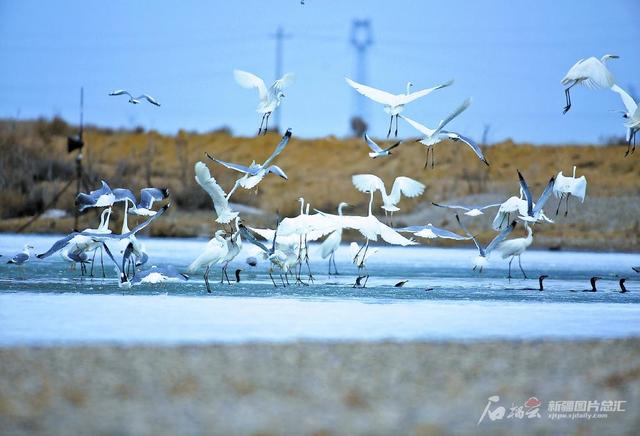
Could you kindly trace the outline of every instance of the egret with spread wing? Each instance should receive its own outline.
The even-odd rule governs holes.
[[[565,90],[566,105],[563,110],[563,114],[567,113],[571,107],[570,89],[577,84],[581,84],[590,88],[611,88],[615,83],[613,75],[604,64],[610,59],[619,59],[617,55],[606,54],[600,60],[595,57],[590,57],[586,59],[580,59],[576,64],[571,67],[565,76],[561,81],[561,85],[569,85]]]
[[[387,194],[384,182],[377,176],[370,174],[359,174],[352,176],[352,183],[359,191],[367,193],[371,192],[380,191],[382,198],[384,204],[380,207],[387,213],[393,213],[400,210],[397,205],[400,201],[402,196],[413,198],[422,195],[425,189],[425,185],[415,180],[408,177],[400,176],[396,178],[393,184],[391,192]]]
[[[203,162],[200,161],[195,164],[195,179],[197,184],[208,193],[212,200],[217,217],[215,221],[221,224],[226,224],[230,222],[238,216],[238,212],[233,211],[230,207],[227,199],[228,197],[212,175],[211,174],[208,168]]]
[[[563,198],[566,198],[565,203],[566,207],[565,212],[565,217],[568,213],[569,199],[572,196],[580,199],[583,203],[586,195],[587,180],[584,175],[576,179],[576,166],[573,166],[573,176],[568,177],[563,175],[562,170],[557,174],[553,188],[553,193],[559,200],[556,215],[558,215]]]
[[[613,91],[619,94],[626,109],[622,116],[626,119],[625,126],[627,129],[626,139],[628,143],[628,148],[624,156],[626,156],[634,152],[636,143],[635,140],[637,132],[640,130],[640,111],[637,104],[629,94],[617,85],[615,83],[611,88]],[[633,149],[631,147],[633,142]]]

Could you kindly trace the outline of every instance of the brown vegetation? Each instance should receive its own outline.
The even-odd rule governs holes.
[[[260,224],[270,223],[276,210],[282,215],[298,214],[297,198],[301,196],[311,202],[312,207],[333,212],[338,202],[345,201],[353,205],[350,213],[364,213],[368,197],[352,188],[350,176],[362,172],[377,174],[390,186],[396,175],[405,175],[420,180],[428,186],[425,194],[420,200],[403,200],[400,206],[404,215],[397,217],[394,223],[447,225],[455,230],[451,213],[431,206],[431,201],[496,201],[518,193],[516,169],[521,169],[536,196],[550,178],[562,169],[567,176],[575,163],[589,181],[587,200],[583,206],[572,203],[574,213],[565,218],[561,216],[557,225],[537,228],[544,244],[583,247],[633,249],[638,246],[640,195],[638,156],[624,157],[625,146],[539,146],[506,142],[485,148],[491,167],[486,167],[463,144],[442,144],[436,147],[436,169],[423,169],[425,153],[421,145],[413,142],[403,143],[390,158],[368,159],[366,146],[361,139],[340,139],[333,137],[305,140],[294,137],[277,162],[289,175],[288,182],[271,175],[260,184],[258,192],[238,190],[233,200],[263,210],[265,214],[247,219]],[[218,182],[228,191],[238,174],[205,159],[205,151],[221,159],[245,164],[265,159],[279,141],[279,135],[272,133],[259,137],[235,137],[226,131],[200,134],[181,131],[175,137],[137,129],[132,131],[86,128],[85,134],[84,168],[89,189],[97,187],[100,179],[106,180],[113,188],[122,186],[137,190],[150,184],[171,189],[172,212],[152,227],[152,234],[181,236],[209,234],[213,228],[210,199],[194,182],[193,165],[198,159],[207,162]],[[26,217],[39,212],[74,175],[74,153],[66,154],[66,136],[74,131],[62,119],[12,123],[0,122],[0,231],[15,231]],[[38,220],[30,230],[64,232],[71,230],[73,219]],[[73,211],[74,186],[60,198],[55,207]],[[96,212],[91,212],[81,219],[80,227],[96,224]],[[477,222],[482,237],[490,237],[487,219]],[[556,199],[547,208],[550,217],[555,211]]]

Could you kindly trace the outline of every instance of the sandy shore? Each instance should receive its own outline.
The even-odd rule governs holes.
[[[146,346],[126,347],[113,346],[0,348],[0,434],[312,434],[317,435],[348,434],[636,434],[640,428],[640,339],[599,341],[506,342],[502,341],[465,343],[455,342],[314,343],[219,345],[163,347]],[[550,400],[624,400],[626,412],[610,412],[605,419],[549,419],[547,409]],[[522,405],[531,395],[541,399],[540,418],[507,418],[511,405]],[[477,423],[491,395],[498,395],[507,413],[501,421]]]

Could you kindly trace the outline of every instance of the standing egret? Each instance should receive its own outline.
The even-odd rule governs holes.
[[[325,259],[329,256],[329,270],[328,275],[332,275],[331,269],[332,263],[334,270],[333,274],[339,275],[335,262],[335,253],[342,241],[342,228],[339,220],[336,228],[322,243],[320,247],[320,253],[322,258]],[[343,208],[349,206],[346,202],[341,202],[338,206],[338,216],[343,217]]]
[[[505,228],[484,248],[477,240],[466,228],[462,223],[458,215],[456,213],[456,219],[460,226],[470,239],[472,239],[478,250],[479,254],[474,260],[474,265],[473,270],[478,269],[480,273],[482,272],[484,267],[489,263],[487,258],[496,247],[512,232],[516,225],[516,220],[513,221]]]
[[[240,70],[234,70],[234,77],[237,83],[241,86],[248,89],[257,88],[260,100],[256,111],[262,115],[261,123],[259,128],[258,135],[262,133],[264,123],[264,135],[267,131],[269,118],[272,112],[278,108],[282,101],[285,95],[282,91],[287,87],[292,84],[295,78],[294,74],[288,73],[281,78],[277,80],[267,89],[265,82],[257,76],[248,72]]]
[[[630,95],[617,85],[614,84],[611,88],[613,91],[619,94],[626,109],[626,112],[623,112],[623,117],[627,120],[624,125],[627,129],[626,139],[628,143],[628,148],[624,156],[626,156],[634,152],[636,143],[635,140],[637,132],[640,130],[640,111],[637,104]],[[633,149],[631,147],[633,141]]]
[[[520,269],[522,272],[525,279],[528,278],[521,264],[521,254],[533,243],[532,229],[525,220],[524,225],[527,231],[527,236],[523,237],[504,240],[498,245],[497,250],[501,253],[503,260],[510,256],[508,278],[511,279],[511,264],[515,257],[518,257],[518,261]]]
[[[221,261],[227,253],[227,242],[224,237],[224,230],[217,230],[214,236],[207,244],[204,250],[187,268],[187,273],[193,273],[203,266],[206,266],[205,271],[203,275],[208,294],[212,292],[209,283],[209,278],[208,278],[211,266]]]
[[[565,203],[566,208],[565,211],[565,217],[568,213],[569,198],[573,196],[580,199],[583,203],[586,195],[587,180],[584,175],[579,178],[576,178],[576,166],[573,166],[573,173],[572,177],[565,177],[561,171],[557,174],[553,188],[553,193],[559,200],[556,212],[557,216],[563,199],[566,198]]]
[[[470,98],[461,103],[463,104],[441,121],[435,129],[431,129],[411,119],[401,115],[401,117],[417,130],[425,136],[417,141],[427,147],[427,157],[424,168],[427,168],[429,159],[429,152],[431,152],[431,168],[435,166],[434,151],[435,145],[444,140],[461,141],[469,146],[479,159],[488,166],[489,164],[480,147],[474,141],[467,137],[455,132],[443,130],[446,125],[469,107],[471,100]]]
[[[227,201],[239,186],[248,190],[253,188],[258,185],[267,174],[271,173],[275,174],[284,179],[288,180],[287,176],[281,168],[275,165],[270,165],[273,160],[282,152],[288,143],[292,134],[289,128],[272,154],[265,160],[263,164],[257,164],[254,160],[249,167],[233,163],[222,161],[215,158],[206,153],[207,157],[216,162],[230,169],[240,172],[244,175],[237,180],[230,192],[226,196]]]
[[[390,135],[394,118],[396,123],[395,132],[395,137],[397,137],[398,131],[398,116],[404,109],[405,105],[411,102],[427,95],[434,91],[451,85],[454,81],[450,81],[434,87],[414,92],[411,92],[412,82],[408,82],[406,88],[406,93],[396,95],[368,86],[356,82],[350,79],[345,77],[346,82],[358,92],[364,96],[384,106],[384,111],[390,115],[390,121],[387,139]]]
[[[563,110],[563,114],[567,113],[571,107],[570,89],[577,84],[581,84],[590,88],[610,88],[615,84],[613,74],[606,68],[605,63],[610,59],[619,59],[617,55],[606,54],[600,60],[595,57],[590,57],[586,59],[580,59],[576,64],[571,67],[565,76],[561,81],[561,84],[566,86],[569,85],[565,90],[566,105]]]

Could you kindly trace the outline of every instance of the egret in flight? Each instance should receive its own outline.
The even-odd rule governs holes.
[[[414,198],[422,195],[425,189],[425,185],[415,180],[408,177],[400,176],[396,178],[393,184],[391,192],[387,194],[384,182],[377,176],[370,174],[359,174],[352,176],[352,184],[360,191],[366,193],[380,191],[382,198],[384,204],[380,207],[387,213],[393,213],[400,210],[397,206],[403,194],[405,197]]]
[[[610,88],[615,84],[613,75],[604,64],[610,59],[619,59],[618,55],[605,54],[600,60],[595,57],[590,57],[586,59],[581,59],[574,65],[568,71],[561,81],[562,85],[568,86],[565,90],[566,105],[563,110],[563,114],[567,113],[571,107],[570,89],[577,84],[581,84],[590,88]]]
[[[629,94],[617,85],[614,84],[611,88],[613,91],[619,94],[627,111],[623,112],[623,116],[626,120],[625,125],[627,132],[626,139],[628,143],[628,148],[624,156],[626,156],[634,152],[636,143],[635,140],[637,132],[640,130],[640,111],[637,104]],[[633,149],[631,147],[633,141]]]
[[[580,199],[583,203],[586,195],[587,180],[584,175],[576,179],[576,166],[573,166],[573,175],[569,177],[563,175],[562,170],[557,174],[553,188],[553,193],[559,200],[556,215],[558,215],[563,198],[565,199],[565,217],[568,213],[569,198],[573,196]]]
[[[406,93],[396,95],[365,85],[356,82],[350,79],[345,77],[346,82],[359,93],[368,98],[384,106],[384,111],[390,115],[390,120],[389,129],[387,135],[387,139],[390,136],[393,122],[395,116],[395,137],[397,137],[398,131],[398,116],[404,109],[405,105],[429,94],[434,91],[451,85],[454,81],[450,81],[440,85],[411,93],[412,82],[408,82],[406,88]]]

